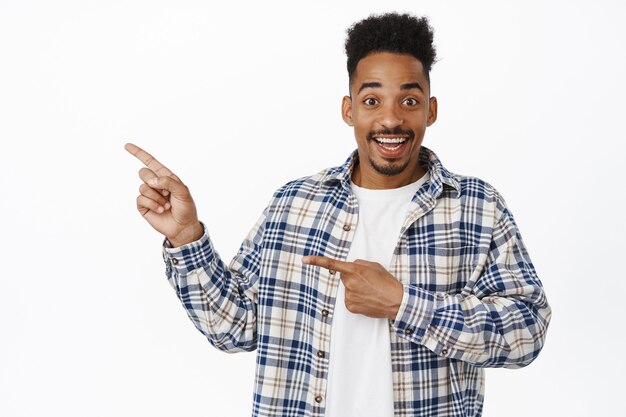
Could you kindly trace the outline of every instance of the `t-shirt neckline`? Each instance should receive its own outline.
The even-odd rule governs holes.
[[[411,196],[416,193],[419,188],[429,179],[429,172],[426,172],[423,176],[414,182],[401,187],[390,189],[369,189],[357,186],[353,181],[350,181],[351,189],[358,199],[377,200],[393,200]]]

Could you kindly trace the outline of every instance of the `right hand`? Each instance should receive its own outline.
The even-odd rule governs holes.
[[[127,143],[124,148],[147,166],[139,170],[139,177],[143,182],[139,188],[140,194],[137,198],[137,208],[140,213],[153,228],[165,236],[174,247],[180,246],[197,240],[203,235],[204,231],[198,219],[196,207],[188,188],[178,177],[146,151],[131,143]]]

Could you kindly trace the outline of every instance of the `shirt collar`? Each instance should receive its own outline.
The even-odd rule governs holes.
[[[430,177],[429,183],[430,183],[429,189],[433,197],[437,198],[441,193],[445,187],[451,188],[455,193],[456,198],[460,195],[460,185],[455,175],[445,168],[435,153],[425,146],[420,146],[419,163],[423,166],[428,166],[428,170]],[[356,149],[341,166],[328,169],[325,174],[321,179],[322,184],[328,184],[332,182],[340,182],[344,189],[349,190],[351,174],[355,164],[358,160],[358,154]]]

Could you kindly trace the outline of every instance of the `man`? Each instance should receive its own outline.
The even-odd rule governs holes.
[[[396,13],[367,18],[349,28],[346,44],[350,94],[342,99],[342,117],[353,128],[358,148],[343,165],[285,184],[276,193],[229,266],[220,259],[198,217],[189,191],[179,178],[140,148],[128,143],[126,148],[148,166],[140,170],[141,186],[137,206],[144,218],[165,237],[164,257],[167,277],[195,325],[215,347],[229,352],[258,350],[253,416],[479,416],[483,407],[483,367],[520,367],[529,364],[542,348],[551,312],[512,215],[495,188],[478,179],[456,175],[446,170],[433,152],[421,145],[427,127],[437,119],[437,99],[430,96],[429,72],[435,57],[432,31],[426,19]]]

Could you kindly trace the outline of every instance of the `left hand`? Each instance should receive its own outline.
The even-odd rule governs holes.
[[[347,262],[320,256],[306,256],[302,258],[304,264],[319,266],[330,270],[334,270],[340,273],[340,277],[345,287],[345,306],[351,312],[377,318],[386,318],[394,320],[400,307],[403,295],[403,285],[394,277],[379,263],[362,260],[356,260],[352,262]]]

